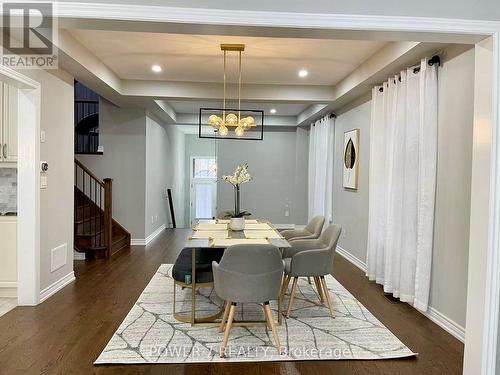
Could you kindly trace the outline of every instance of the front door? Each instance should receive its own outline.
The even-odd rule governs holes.
[[[213,219],[216,215],[217,183],[217,172],[216,159],[212,157],[191,157],[191,163],[190,174],[191,178],[190,189],[190,223],[191,227],[195,225],[196,221],[200,219]]]

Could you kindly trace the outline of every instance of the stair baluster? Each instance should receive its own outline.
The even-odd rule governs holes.
[[[130,246],[130,234],[118,223],[112,217],[112,189],[113,182],[111,178],[107,178],[101,180],[79,161],[75,159],[75,197],[74,201],[75,217],[75,250],[86,253],[86,258],[109,258],[117,252]]]

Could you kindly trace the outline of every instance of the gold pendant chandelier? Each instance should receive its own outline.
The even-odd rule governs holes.
[[[256,125],[254,117],[250,116],[242,117],[241,104],[241,94],[242,54],[245,48],[245,44],[221,44],[221,49],[223,52],[224,78],[223,76],[224,86],[223,107],[222,118],[216,114],[209,115],[208,124],[212,127],[217,130],[218,135],[223,137],[227,136],[229,132],[229,128],[234,128],[235,137],[242,137],[245,135],[245,131],[257,126]],[[239,67],[238,90],[238,108],[237,113],[230,112],[226,114],[226,56],[229,51],[234,52],[238,52],[239,56]]]

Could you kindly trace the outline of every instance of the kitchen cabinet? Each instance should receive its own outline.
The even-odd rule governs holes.
[[[17,140],[18,136],[18,90],[16,87],[3,83],[0,87],[0,101],[1,105],[0,128],[0,166],[12,168],[17,162],[18,148],[18,144]]]
[[[17,297],[17,216],[0,216],[0,297]]]

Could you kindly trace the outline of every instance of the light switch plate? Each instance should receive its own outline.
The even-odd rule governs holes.
[[[48,180],[46,173],[42,173],[40,177],[40,188],[43,189],[47,188],[48,183],[47,179]]]

